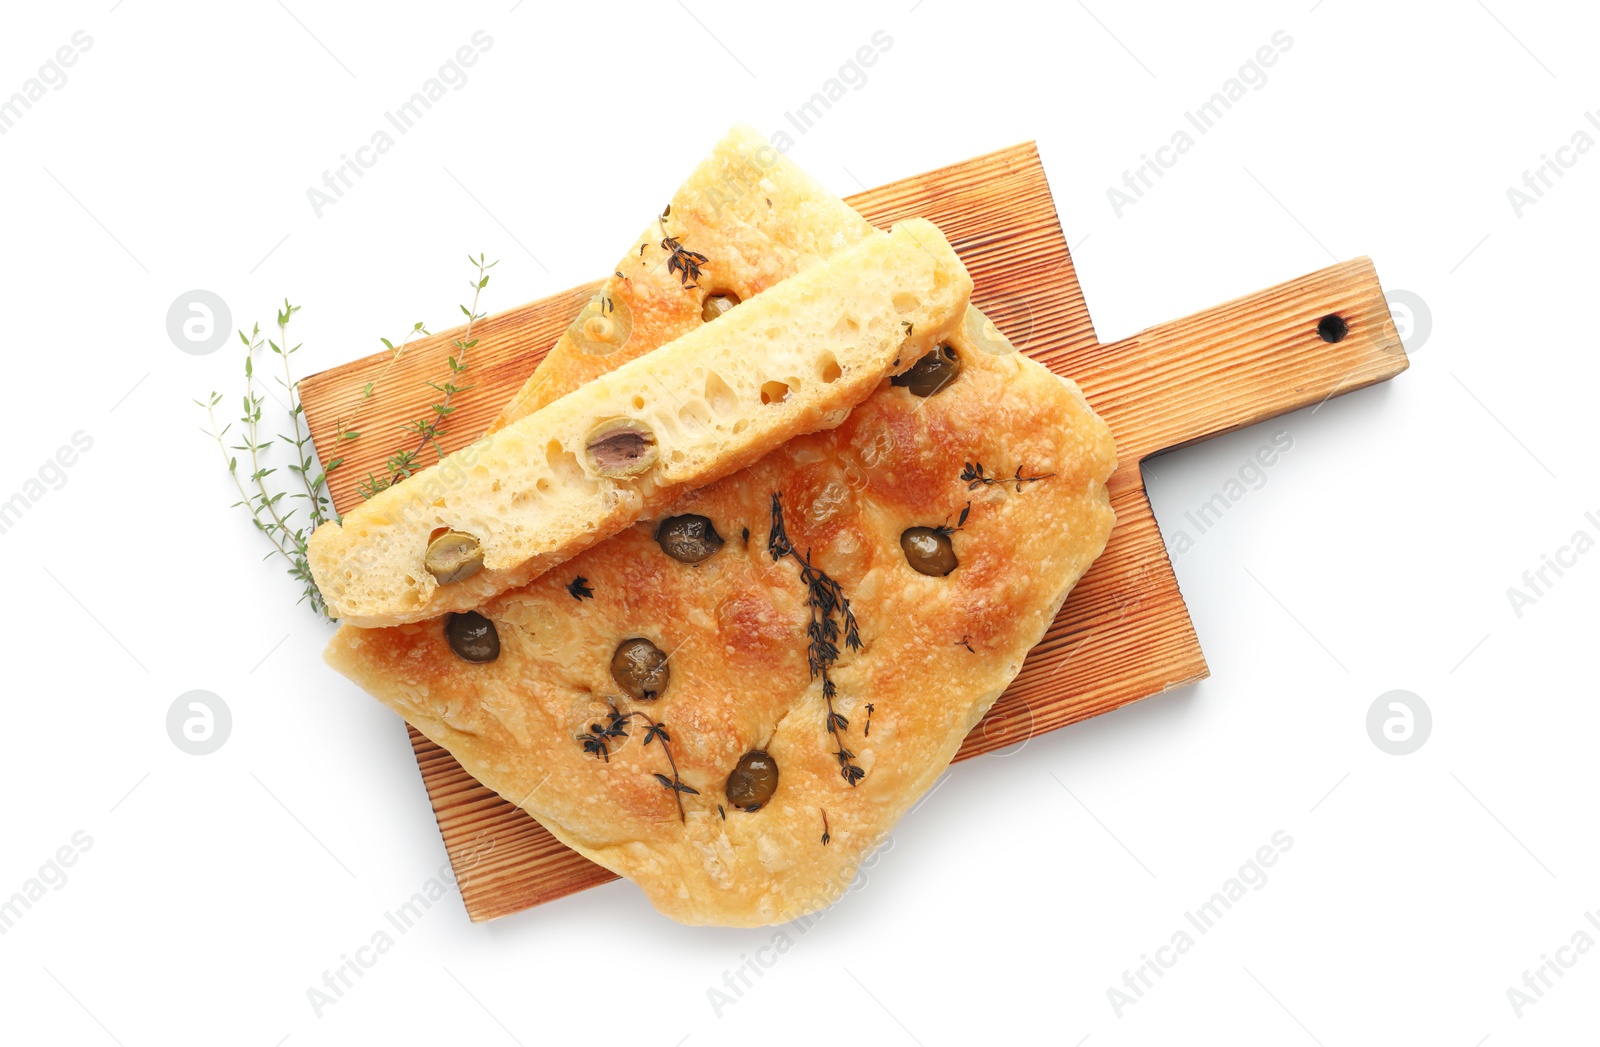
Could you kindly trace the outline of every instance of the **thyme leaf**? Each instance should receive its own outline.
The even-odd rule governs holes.
[[[667,235],[661,242],[661,247],[668,252],[667,267],[669,273],[679,274],[681,285],[686,288],[696,288],[701,274],[701,267],[709,262],[705,255],[685,248],[677,238]]]

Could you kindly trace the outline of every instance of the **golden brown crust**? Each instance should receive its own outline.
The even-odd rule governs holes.
[[[793,440],[752,467],[681,498],[666,515],[694,512],[711,518],[727,545],[698,567],[669,560],[643,522],[481,609],[500,631],[501,655],[492,664],[468,664],[450,652],[440,621],[373,630],[341,628],[326,659],[455,755],[471,774],[538,818],[564,843],[639,884],[659,910],[682,922],[739,925],[778,923],[824,907],[844,892],[861,860],[936,778],[966,735],[1016,673],[1072,586],[1104,546],[1113,521],[1105,484],[1116,462],[1111,435],[1071,383],[1014,352],[991,353],[963,333],[954,339],[963,369],[953,384],[925,400],[885,381],[838,429]],[[859,624],[864,650],[843,650],[831,675],[839,690],[833,706],[849,721],[840,736],[866,776],[854,788],[842,777],[821,688],[807,664],[808,591],[791,556],[774,562],[767,546],[774,493],[792,544],[841,585]],[[620,699],[608,663],[618,641],[643,636],[670,653],[671,681],[658,701]],[[742,753],[764,747],[780,764],[779,787],[769,806],[753,813],[732,810],[723,795],[726,777]],[[699,792],[684,795],[681,822],[665,751],[636,717],[609,747],[609,762],[585,752],[579,736],[606,721],[607,699],[666,725],[680,780]],[[898,539],[907,526],[956,526],[971,501],[964,525],[950,537],[960,565],[945,578],[920,575],[908,566]],[[980,462],[991,476],[1052,474],[1034,483],[970,485],[961,472]],[[594,592],[590,600],[567,591],[579,575]]]

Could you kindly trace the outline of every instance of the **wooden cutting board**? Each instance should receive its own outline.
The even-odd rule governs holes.
[[[1095,334],[1036,149],[1030,142],[858,194],[848,202],[880,228],[911,215],[937,223],[972,273],[975,302],[1022,351],[1077,381],[1116,437],[1120,461],[1109,486],[1118,521],[1106,549],[1076,588],[1012,685],[966,740],[956,758],[961,761],[1206,677],[1207,669],[1143,486],[1139,462],[1150,455],[1279,415],[1395,376],[1408,364],[1373,266],[1366,258],[1348,261],[1111,344],[1100,344]],[[412,744],[471,919],[491,920],[616,878],[559,843],[530,816],[471,778],[448,753],[412,729]],[[386,351],[304,379],[302,401],[321,460],[346,456],[329,482],[335,506],[344,513],[362,500],[356,485],[405,442],[399,427],[426,414],[434,393],[424,383],[443,379],[454,330],[413,343],[393,366]],[[598,281],[487,318],[474,327],[479,341],[469,357],[471,391],[454,397],[447,452],[478,437],[595,290]],[[333,448],[339,420],[356,419],[362,438]],[[363,406],[362,390],[376,380],[378,388]]]

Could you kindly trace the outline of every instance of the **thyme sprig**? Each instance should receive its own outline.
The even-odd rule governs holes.
[[[381,477],[371,474],[357,486],[364,497],[369,498],[425,468],[421,454],[431,446],[439,462],[446,456],[439,439],[449,431],[443,425],[456,408],[451,402],[454,395],[470,390],[473,386],[456,384],[467,369],[467,353],[479,343],[472,335],[473,325],[487,314],[477,312],[482,292],[489,282],[488,270],[499,263],[487,261],[483,253],[475,258],[468,256],[469,265],[474,266],[475,274],[468,285],[474,291],[470,307],[462,303],[458,307],[467,319],[462,335],[451,342],[456,351],[446,358],[450,373],[442,383],[426,382],[427,386],[441,395],[429,404],[430,415],[404,423],[401,430],[417,438],[415,446],[404,445],[385,459],[385,475]],[[420,322],[412,331],[425,333]],[[385,338],[384,345],[394,348]],[[400,355],[398,350],[390,363]]]
[[[431,334],[419,320],[397,344],[387,338],[379,339],[391,354],[378,376],[366,383],[353,418],[335,423],[334,456],[320,468],[289,357],[302,347],[288,342],[288,326],[300,307],[286,300],[276,315],[277,339],[263,338],[259,322],[238,336],[245,347],[245,386],[240,417],[220,426],[215,412],[224,397],[213,390],[208,399],[195,401],[207,414],[210,425],[205,431],[217,444],[240,499],[234,505],[248,509],[254,525],[272,544],[266,557],[279,556],[287,563],[289,575],[302,585],[301,597],[322,619],[331,620],[308,565],[307,544],[310,533],[323,523],[336,517],[326,479],[345,463],[338,451],[362,436],[356,417],[414,339]],[[459,377],[466,369],[466,353],[478,343],[472,335],[473,324],[485,315],[477,311],[481,292],[488,283],[487,270],[495,266],[481,255],[468,261],[476,268],[471,306],[461,305],[468,322],[449,359],[450,377],[442,383],[426,383],[443,395],[430,406],[433,417],[401,427],[419,437],[416,448],[404,448],[387,458],[384,478],[369,476],[358,488],[368,498],[421,468],[420,455],[430,444],[442,459],[443,420],[454,410],[451,397],[472,387],[458,384]],[[285,468],[299,480],[276,490],[270,479],[279,469],[268,461],[274,439],[262,438],[264,402],[256,367],[257,354],[264,349],[281,357],[283,376],[274,378],[286,394],[289,432],[276,434],[276,440],[292,450],[293,459]],[[229,433],[242,442],[228,445]],[[246,464],[241,473],[241,454]]]
[[[302,346],[288,344],[287,330],[292,317],[300,308],[286,300],[277,314],[278,340],[263,339],[259,323],[252,325],[251,333],[237,332],[245,348],[245,387],[236,438],[243,442],[230,445],[225,442],[235,423],[218,424],[216,409],[224,397],[214,390],[206,401],[194,401],[205,410],[211,427],[205,431],[217,444],[240,500],[233,506],[246,508],[256,529],[265,535],[272,547],[266,558],[278,555],[287,563],[287,573],[303,587],[299,602],[309,603],[314,612],[327,621],[327,607],[313,579],[307,557],[308,534],[331,516],[326,478],[343,460],[336,458],[325,468],[318,470],[316,453],[304,422],[298,380],[293,377],[289,357]],[[267,453],[275,440],[262,437],[262,415],[265,398],[258,390],[255,357],[264,347],[283,358],[283,377],[278,379],[288,398],[292,435],[278,434],[277,439],[294,448],[294,460],[286,468],[299,477],[299,483],[273,491],[267,481],[278,469],[267,463]],[[295,500],[305,500],[304,527],[295,524]],[[239,457],[238,451],[247,456],[247,473],[241,476]]]
[[[634,710],[624,713],[619,710],[614,700],[608,697],[606,701],[609,707],[605,723],[595,722],[590,724],[590,730],[577,736],[585,752],[609,762],[610,742],[631,737],[625,727],[630,719],[637,718],[645,722],[646,728],[643,743],[645,747],[658,740],[666,756],[672,773],[670,777],[653,771],[654,778],[665,788],[673,793],[680,817],[680,822],[686,822],[686,813],[681,799],[684,794],[699,795],[699,791],[682,781],[671,748],[671,738],[665,724],[657,721],[642,711]]]
[[[307,517],[313,530],[331,517],[331,504],[326,484],[326,475],[342,463],[342,458],[336,458],[313,478],[311,470],[316,467],[317,459],[309,428],[304,419],[304,409],[298,395],[298,380],[293,378],[289,358],[303,343],[289,346],[286,330],[292,317],[302,307],[293,305],[285,298],[283,309],[278,311],[276,317],[279,336],[277,341],[267,340],[268,347],[282,359],[283,377],[279,380],[289,397],[289,407],[292,435],[279,434],[279,439],[294,443],[296,460],[287,467],[300,478],[307,506]]]
[[[380,341],[390,353],[389,359],[376,377],[365,384],[354,415],[348,420],[341,418],[336,421],[335,432],[335,446],[342,446],[345,442],[357,439],[363,434],[356,426],[361,408],[371,399],[377,386],[384,380],[415,338],[431,336],[423,321],[417,321],[398,344],[386,337],[380,337]]]
[[[968,484],[968,491],[976,490],[979,486],[1008,484],[1015,483],[1016,491],[1020,493],[1025,484],[1037,482],[1056,475],[1052,473],[1024,476],[1020,464],[1013,476],[1007,477],[987,474],[985,466],[981,463],[965,463],[959,480]]]
[[[810,616],[807,654],[810,677],[822,679],[822,691],[827,710],[825,723],[838,748],[833,753],[839,761],[841,775],[853,788],[865,775],[865,770],[853,762],[856,755],[844,745],[844,733],[849,727],[849,720],[833,707],[837,689],[829,671],[838,658],[841,629],[836,617],[843,620],[842,636],[846,647],[855,652],[863,648],[856,619],[842,588],[836,580],[811,563],[809,552],[802,554],[795,548],[785,532],[780,494],[773,493],[771,505],[772,520],[767,549],[773,560],[791,556],[800,566],[801,581],[807,587]]]

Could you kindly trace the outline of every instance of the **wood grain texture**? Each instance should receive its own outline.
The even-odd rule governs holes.
[[[1023,351],[1077,382],[1118,439],[1119,464],[1110,486],[1118,522],[1105,551],[1078,585],[1010,688],[966,740],[955,759],[967,759],[1205,677],[1206,666],[1144,490],[1139,462],[1152,454],[1275,416],[1390,377],[1408,365],[1373,266],[1365,259],[1349,261],[1112,344],[1098,343],[1037,154],[1031,142],[868,191],[848,201],[876,226],[917,214],[938,223],[974,276],[974,300]],[[412,730],[412,742],[470,917],[478,921],[509,914],[616,878],[562,845],[525,812],[473,780],[449,754]],[[424,383],[443,374],[454,330],[414,343],[395,361],[385,352],[306,378],[300,391],[320,457],[346,456],[329,485],[341,513],[360,501],[355,485],[401,445],[399,426],[424,414],[432,396]],[[444,446],[451,451],[479,435],[594,290],[594,283],[480,321],[470,366],[472,392],[459,396]],[[1318,320],[1332,313],[1346,319],[1349,335],[1334,345],[1318,336]],[[335,448],[340,421],[365,435]],[[379,383],[371,399],[362,400],[367,382]]]

